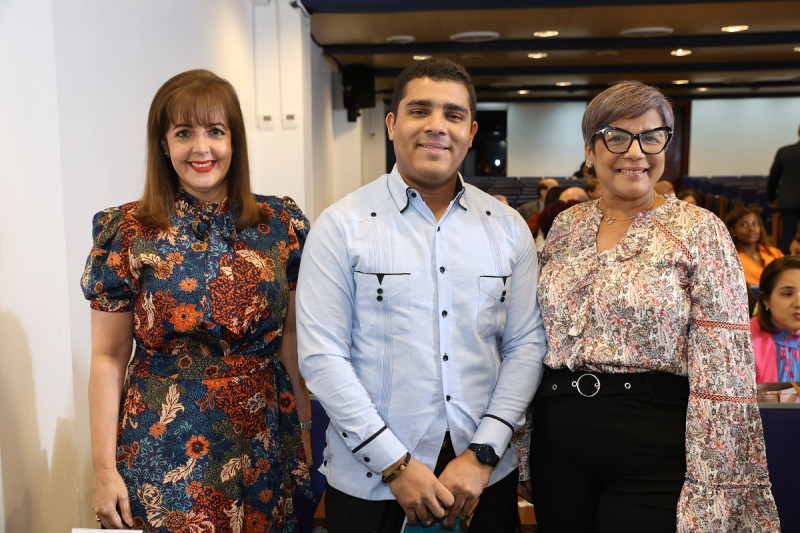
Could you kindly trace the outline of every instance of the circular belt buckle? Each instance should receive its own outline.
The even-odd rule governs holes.
[[[575,387],[580,394],[585,397],[590,398],[598,394],[600,389],[600,383],[599,379],[595,374],[587,373],[580,376],[575,383]],[[589,376],[595,380],[594,387],[594,391],[590,394],[584,393],[581,389],[580,383],[583,378]]]

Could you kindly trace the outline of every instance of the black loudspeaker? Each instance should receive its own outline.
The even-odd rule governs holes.
[[[343,100],[344,106],[347,110],[348,121],[355,122],[359,115],[358,110],[362,109],[375,107],[375,83],[374,72],[371,67],[363,65],[351,65],[342,68]]]

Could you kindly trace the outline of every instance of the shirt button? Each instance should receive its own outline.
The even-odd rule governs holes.
[[[344,438],[347,438],[348,436],[349,435],[345,432],[342,433],[342,434]]]
[[[367,472],[366,476],[367,478],[371,478],[372,477],[372,473],[371,472]]]
[[[378,288],[377,291],[378,294],[382,294],[383,293],[383,289],[382,288]]]
[[[448,361],[449,357],[447,354],[444,354],[443,359],[444,361]]]
[[[444,273],[446,269],[444,268],[446,267],[441,266],[439,269],[441,273]]]
[[[376,217],[377,216],[376,212],[371,212],[371,216],[374,217]]]
[[[445,310],[443,311],[442,312],[442,317],[446,317],[447,315],[447,311]]]
[[[503,290],[501,295],[504,296],[507,294],[507,291]]]
[[[504,302],[505,301],[505,297],[503,296],[500,298],[500,302]]]
[[[417,196],[416,192],[411,192],[411,196],[412,198],[416,198]]]
[[[486,214],[487,215],[491,216],[489,215],[491,215],[491,211],[488,211],[487,209]]]
[[[449,401],[451,400],[451,396],[449,395],[446,396],[446,401],[450,402]]]
[[[376,297],[377,301],[382,301],[383,299],[383,297],[379,295],[379,296]]]
[[[440,230],[440,228],[438,225],[437,227],[437,232],[441,231]]]
[[[364,461],[366,462],[370,462],[370,458],[368,457],[364,457]]]
[[[324,460],[323,463],[323,465],[327,466],[327,460]]]

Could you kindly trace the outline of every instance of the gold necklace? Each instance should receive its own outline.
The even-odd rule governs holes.
[[[656,192],[654,191],[653,199],[651,203],[645,210],[638,212],[633,215],[629,217],[623,218],[607,217],[601,213],[606,222],[606,224],[610,225],[617,221],[623,221],[630,220],[636,217],[640,213],[644,211],[649,211],[654,204],[656,197]],[[598,200],[598,208],[600,203],[603,199],[602,195],[599,202]]]

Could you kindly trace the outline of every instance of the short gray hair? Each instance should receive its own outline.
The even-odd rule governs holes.
[[[627,118],[636,118],[651,110],[657,110],[665,125],[674,129],[674,118],[671,105],[668,99],[656,88],[637,81],[625,81],[608,88],[595,97],[588,105],[583,116],[582,129],[584,141],[594,150],[593,137],[601,127],[616,120]]]

